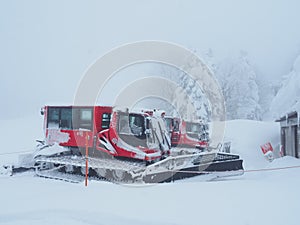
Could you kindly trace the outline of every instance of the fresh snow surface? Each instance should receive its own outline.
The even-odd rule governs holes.
[[[0,165],[5,164],[9,164],[13,163],[16,164],[18,159],[18,154],[26,154],[34,151],[36,144],[36,140],[43,140],[43,121],[42,116],[38,115],[35,117],[24,118],[20,118],[13,120],[0,120],[0,140],[1,144],[0,155]]]
[[[232,142],[232,152],[240,154],[244,161],[246,171],[244,175],[209,182],[205,182],[201,176],[172,183],[140,186],[118,185],[102,181],[90,181],[87,188],[83,183],[75,184],[36,177],[32,171],[12,176],[0,176],[0,183],[1,187],[0,198],[2,203],[0,207],[0,224],[7,225],[37,225],[70,224],[74,225],[123,224],[127,225],[142,224],[164,224],[183,225],[193,224],[264,225],[299,225],[300,197],[299,187],[300,183],[300,168],[260,171],[252,171],[258,169],[265,169],[300,166],[300,160],[292,157],[285,157],[276,159],[271,163],[265,160],[259,146],[270,141],[275,149],[279,141],[279,126],[275,123],[271,123],[241,120],[227,122],[225,140]],[[19,150],[19,142],[14,143],[7,143],[2,140],[2,147],[0,153]],[[20,123],[11,121],[8,127],[1,127],[8,130],[12,127],[18,127]],[[18,136],[18,141],[28,143],[28,135]],[[32,128],[41,124],[31,124]],[[36,136],[31,136],[31,141],[35,140]],[[1,164],[4,161],[1,154]],[[12,136],[6,139],[11,140]]]

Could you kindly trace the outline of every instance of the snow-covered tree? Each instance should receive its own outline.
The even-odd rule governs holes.
[[[274,98],[278,92],[280,87],[280,81],[276,79],[275,81],[274,79],[272,80],[268,79],[261,75],[257,81],[257,82],[259,89],[259,103],[261,107],[262,117],[265,120],[271,120],[275,119],[271,117],[269,111],[270,113],[270,107],[272,102]]]
[[[237,59],[228,58],[221,61],[221,63],[217,62],[211,49],[204,55],[204,62],[213,73],[215,77],[218,81],[223,93],[225,100],[227,119],[241,119],[262,120],[262,109],[260,104],[265,102],[261,100],[260,95],[266,96],[266,92],[270,92],[274,95],[276,86],[270,85],[269,90],[263,90],[265,87],[262,82],[258,86],[258,81],[255,69],[250,63],[246,52],[242,51]],[[179,70],[174,74],[174,71],[164,67],[161,72],[168,77],[177,77],[176,80],[181,88],[183,88],[190,97],[193,104],[203,117],[210,118],[211,110],[209,104],[203,92],[189,76],[183,72]],[[190,61],[186,67],[193,68],[195,62]]]
[[[186,95],[190,99],[184,99],[185,102],[183,105],[181,100],[175,99],[177,98],[175,95],[173,104],[177,109],[179,114],[183,115],[187,115],[187,119],[196,119],[200,118],[206,120],[210,120],[211,111],[207,97],[201,89],[197,82],[190,77],[185,71],[189,71],[189,70],[203,65],[195,65],[199,62],[191,60],[186,60],[189,62],[181,70],[174,68],[169,67],[171,66],[162,65],[161,70],[161,75],[173,81],[177,84],[179,88],[183,90]],[[185,103],[189,102],[193,107],[192,112],[194,108],[196,113],[191,114],[187,113],[189,104],[185,104]]]
[[[292,111],[296,111],[300,112],[300,90],[299,86],[300,82],[300,53],[296,58],[293,64],[291,71],[287,75],[283,76],[282,82],[279,90],[272,102],[270,108],[270,117],[274,119],[275,119],[283,115]]]
[[[246,51],[241,51],[239,58],[233,62],[229,60],[223,61],[217,71],[218,76],[220,79],[223,92],[225,99],[226,105],[227,119],[242,119],[261,120],[261,108],[259,104],[259,91],[258,86],[256,80],[256,73],[253,67],[249,62]]]
[[[217,76],[216,72],[218,71],[218,65],[217,61],[214,56],[213,50],[210,47],[207,52],[204,55],[204,61],[205,63],[213,73],[216,77]]]

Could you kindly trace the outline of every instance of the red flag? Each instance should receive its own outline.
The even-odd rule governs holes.
[[[262,150],[263,154],[265,154],[269,152],[269,151],[273,152],[273,148],[270,142],[269,142],[265,144],[260,146]]]

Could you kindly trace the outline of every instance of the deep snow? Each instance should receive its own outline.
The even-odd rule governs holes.
[[[250,169],[269,168],[277,168],[300,165],[300,160],[290,157],[284,157],[276,160],[271,163],[265,160],[259,146],[264,143],[270,141],[275,148],[279,142],[279,126],[275,123],[258,122],[254,121],[237,120],[227,122],[225,140],[232,142],[232,151],[241,155],[244,160],[245,172],[243,176],[235,177],[209,182],[203,182],[201,177],[196,177],[173,183],[140,186],[124,185],[118,185],[106,182],[90,181],[88,188],[81,184],[74,184],[35,177],[32,172],[17,175],[12,177],[6,176],[0,177],[1,192],[0,197],[2,203],[0,207],[0,224],[10,225],[31,224],[70,224],[75,225],[92,224],[206,224],[255,225],[259,224],[268,225],[284,224],[293,225],[299,224],[300,198],[299,188],[300,184],[300,168],[269,171],[246,171]],[[0,152],[17,151],[20,146],[4,145]],[[24,136],[24,143],[29,143],[28,137]],[[1,154],[1,162],[5,161]],[[37,137],[32,137],[32,142]],[[9,123],[13,127],[13,122]]]

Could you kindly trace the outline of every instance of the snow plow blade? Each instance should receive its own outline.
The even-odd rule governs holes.
[[[201,153],[199,154],[178,156],[176,157],[169,157],[164,160],[149,166],[146,169],[143,176],[143,182],[148,183],[157,183],[170,182],[183,179],[201,175],[205,175],[204,180],[212,180],[224,177],[241,175],[244,173],[243,164],[242,166],[243,160],[237,155],[222,153]]]

